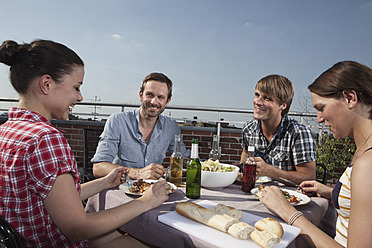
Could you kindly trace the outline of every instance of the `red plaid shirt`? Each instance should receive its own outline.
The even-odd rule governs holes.
[[[77,190],[80,194],[80,176],[78,172],[76,161],[72,151],[61,131],[52,126],[51,123],[42,116],[34,112],[18,108],[11,108],[9,111],[9,120],[0,127],[0,213],[13,227],[20,234],[22,247],[87,247],[86,242],[72,242],[67,239],[53,222],[43,205],[43,201],[51,190],[57,176],[66,173],[72,173]]]

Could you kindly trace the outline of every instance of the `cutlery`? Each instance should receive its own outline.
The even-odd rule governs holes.
[[[128,189],[132,187],[134,184],[134,183],[129,177],[127,172],[126,174],[126,182]]]
[[[165,172],[163,176],[164,179],[167,180],[169,174],[169,170],[170,168],[169,167],[171,166],[169,166],[165,168]]]
[[[299,185],[287,179],[280,177],[278,178],[282,180],[283,180],[283,181],[288,183],[296,187],[301,189],[303,192],[303,188]]]

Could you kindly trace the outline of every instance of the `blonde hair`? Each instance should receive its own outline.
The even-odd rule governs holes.
[[[273,74],[265,77],[259,80],[256,86],[256,89],[268,96],[278,101],[280,105],[285,104],[287,104],[287,107],[281,112],[282,116],[286,115],[288,113],[293,99],[294,93],[293,85],[289,79],[283,76],[275,74]]]

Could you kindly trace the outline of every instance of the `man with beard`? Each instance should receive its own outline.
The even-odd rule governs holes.
[[[253,102],[254,108],[253,120],[247,122],[243,127],[242,132],[243,136],[242,151],[240,163],[243,163],[247,156],[248,152],[247,150],[250,145],[255,147],[255,157],[257,177],[262,176],[266,176],[277,181],[281,181],[280,177],[285,178],[299,184],[303,181],[315,179],[316,175],[316,151],[315,142],[311,132],[308,128],[287,115],[293,98],[294,92],[292,84],[288,78],[278,75],[270,75],[263,78],[257,83]]]
[[[145,77],[139,92],[139,98],[142,103],[140,108],[133,111],[116,113],[111,115],[108,119],[105,125],[104,130],[100,137],[96,152],[91,161],[93,162],[93,173],[95,177],[101,177],[106,175],[115,168],[121,166],[127,167],[129,171],[128,174],[131,179],[158,179],[164,175],[165,171],[164,167],[161,165],[166,155],[167,150],[172,153],[175,147],[175,135],[180,134],[180,130],[176,121],[171,118],[161,114],[164,110],[170,101],[172,96],[172,81],[165,75],[161,73],[152,73]],[[189,152],[181,139],[181,151],[184,157],[189,156]]]

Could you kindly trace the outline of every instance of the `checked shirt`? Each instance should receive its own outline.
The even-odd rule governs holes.
[[[268,164],[275,166],[277,168],[288,171],[294,171],[296,170],[295,166],[305,162],[316,161],[316,150],[315,141],[311,132],[307,127],[286,115],[282,119],[277,131],[270,142],[267,141],[260,128],[260,121],[254,119],[244,124],[242,131],[243,140],[242,145],[243,149],[247,150],[251,141],[255,148],[255,156],[260,157]]]
[[[73,243],[67,239],[53,222],[44,207],[43,201],[50,191],[58,175],[69,173],[73,176],[77,190],[80,194],[80,176],[77,169],[77,165],[72,151],[61,131],[52,126],[50,122],[42,116],[34,112],[19,108],[11,108],[9,111],[9,117],[7,122],[0,126],[0,213],[13,227],[21,235],[21,247],[86,247],[86,243],[82,242]]]

